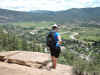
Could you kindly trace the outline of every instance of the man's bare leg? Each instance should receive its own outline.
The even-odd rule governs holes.
[[[56,69],[56,64],[57,58],[55,56],[51,56],[53,68]]]

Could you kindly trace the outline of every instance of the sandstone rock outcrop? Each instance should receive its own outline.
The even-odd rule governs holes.
[[[65,65],[57,64],[57,68],[55,69],[50,69],[51,64],[50,59],[50,55],[46,53],[35,52],[23,51],[9,51],[7,52],[0,52],[0,75],[72,75],[72,67],[70,66]]]

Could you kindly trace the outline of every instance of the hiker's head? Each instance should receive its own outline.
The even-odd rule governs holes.
[[[56,24],[55,23],[52,27],[53,30],[58,30],[58,25]]]

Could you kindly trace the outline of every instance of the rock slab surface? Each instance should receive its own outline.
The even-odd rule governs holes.
[[[72,67],[70,66],[65,65],[57,64],[57,68],[56,69],[52,69],[48,68],[51,66],[50,58],[49,54],[45,53],[36,52],[22,51],[10,51],[6,52],[0,52],[0,75],[72,75]]]

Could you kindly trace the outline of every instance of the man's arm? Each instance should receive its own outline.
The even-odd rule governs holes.
[[[62,44],[62,40],[60,35],[58,35],[58,41],[59,39],[58,43],[61,45]]]

